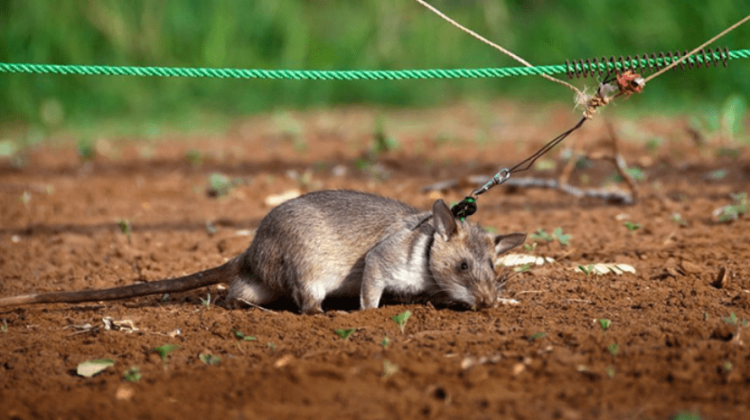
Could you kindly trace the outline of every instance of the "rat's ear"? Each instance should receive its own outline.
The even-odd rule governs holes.
[[[457,231],[458,227],[455,219],[451,211],[442,199],[437,199],[433,205],[433,219],[436,230],[447,242]]]
[[[526,238],[526,233],[512,233],[510,234],[502,235],[498,235],[494,238],[496,255],[499,255],[522,244]]]

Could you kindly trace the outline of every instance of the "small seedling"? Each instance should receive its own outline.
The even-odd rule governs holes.
[[[208,310],[210,309],[211,301],[211,297],[210,293],[207,293],[207,297],[205,299],[201,298],[199,298],[201,302],[201,304],[206,308],[204,309]]]
[[[356,328],[352,328],[350,329],[336,329],[335,332],[342,340],[347,340],[356,330]]]
[[[389,345],[391,341],[389,337],[387,336],[386,335],[380,343],[384,348],[387,348]]]
[[[729,317],[724,317],[722,318],[723,322],[724,322],[731,325],[736,325],[738,324],[738,320],[736,314],[733,312],[731,312]]]
[[[399,366],[387,360],[383,360],[383,372],[382,376],[383,378],[387,378],[398,372],[399,368]]]
[[[375,124],[374,137],[373,152],[376,154],[380,154],[388,152],[397,149],[399,145],[397,140],[387,135],[385,131],[384,122],[384,118],[381,116],[377,116]]]
[[[272,342],[268,342],[267,345],[268,348],[271,349],[272,352],[276,352],[277,348],[277,346]]]
[[[167,356],[172,352],[180,348],[180,346],[172,344],[166,344],[159,347],[153,349],[150,351],[157,353],[160,357],[164,365],[168,364],[167,363]]]
[[[126,235],[128,239],[128,243],[132,243],[132,239],[131,235],[132,227],[130,220],[126,219],[122,219],[118,221],[118,225],[122,233]]]
[[[674,212],[676,213],[672,213],[671,217],[671,221],[681,226],[685,226],[687,225],[687,221],[682,217],[680,213]]]
[[[140,368],[137,366],[131,366],[131,367],[127,369],[124,373],[124,379],[127,381],[132,382],[136,382],[140,380],[142,376]]]
[[[82,161],[90,161],[94,159],[96,152],[95,147],[93,143],[90,139],[80,139],[77,143],[76,150],[79,157]]]
[[[0,324],[0,332],[5,333],[7,332],[8,328],[7,319],[3,319],[3,322],[1,326]]]
[[[514,268],[514,271],[518,273],[526,272],[528,271],[533,267],[534,263],[527,263],[522,265],[521,265]]]
[[[589,264],[588,266],[580,265],[578,266],[579,270],[580,270],[587,276],[592,275],[590,274],[595,274],[595,270],[593,264]]]
[[[598,321],[603,331],[606,331],[611,325],[611,320],[607,319],[599,319]]]
[[[547,242],[552,242],[555,238],[540,227],[536,232],[529,235],[530,238],[536,240],[541,240]]]
[[[608,366],[605,368],[605,372],[609,378],[614,378],[615,374],[615,368],[612,366]]]
[[[733,364],[730,361],[726,361],[722,363],[722,368],[725,373],[729,373],[733,368]]]
[[[532,239],[548,242],[552,242],[556,240],[563,246],[567,246],[569,243],[572,236],[568,234],[564,234],[562,228],[559,227],[554,229],[552,234],[549,233],[542,229],[537,229],[537,231],[528,236]]]
[[[200,361],[207,365],[216,365],[221,362],[221,358],[210,353],[201,353],[198,357]]]
[[[196,167],[201,165],[204,159],[203,155],[200,151],[195,149],[190,149],[192,150],[187,151],[185,155],[186,160],[192,165],[190,166]]]
[[[161,302],[167,302],[169,299],[169,293],[164,293],[161,297]]]
[[[708,172],[705,176],[706,179],[716,181],[724,179],[727,175],[729,170],[721,168],[723,169],[720,169]]]
[[[748,201],[748,194],[743,192],[744,193],[730,194],[730,195],[734,203],[721,208],[716,211],[715,214],[720,222],[730,222],[736,220],[741,216],[747,213],[750,208],[750,204]]]
[[[78,365],[76,371],[77,375],[89,378],[101,372],[114,365],[116,363],[110,359],[96,359],[83,362]]]
[[[646,140],[645,145],[646,149],[650,151],[656,151],[662,143],[663,141],[661,138],[657,137],[653,137]]]
[[[533,242],[532,244],[527,244],[529,243],[524,244],[523,246],[526,251],[532,252],[536,249],[537,245],[537,242]]]
[[[235,337],[242,341],[257,341],[257,338],[253,336],[248,336],[241,332],[235,329],[233,329],[233,334],[234,332]]]
[[[538,340],[542,338],[546,337],[547,333],[545,332],[538,332],[528,337],[528,341],[531,342]]]
[[[632,168],[628,168],[627,167],[626,172],[633,180],[638,181],[643,181],[645,178],[645,174],[641,168],[633,167]]]
[[[567,234],[563,234],[563,233],[562,229],[558,227],[554,229],[553,234],[554,238],[558,240],[558,241],[561,245],[566,246],[568,245],[571,238],[571,235]]]
[[[208,180],[207,194],[211,197],[222,197],[227,195],[231,190],[234,186],[234,183],[228,176],[221,173],[215,172],[208,176]]]
[[[403,335],[405,326],[409,318],[411,317],[412,313],[412,312],[408,310],[400,314],[396,315],[391,318],[394,322],[396,322],[398,326],[402,333]]]
[[[608,346],[608,350],[613,356],[617,356],[617,355],[619,352],[619,346],[617,343],[613,343]]]
[[[215,234],[217,231],[217,229],[214,224],[209,221],[206,221],[205,223],[205,227],[208,234],[211,235]]]
[[[703,315],[703,320],[706,321],[709,319],[709,314],[706,312],[704,312]]]
[[[625,223],[624,221],[624,225],[629,231],[633,232],[641,228],[642,226],[641,224],[634,222],[626,221]]]
[[[695,412],[681,412],[677,414],[670,420],[702,420],[702,418],[700,414]]]

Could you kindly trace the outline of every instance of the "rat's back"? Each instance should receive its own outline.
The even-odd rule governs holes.
[[[342,190],[329,190],[309,193],[281,204],[266,215],[260,224],[251,245],[241,258],[240,267],[240,277],[232,285],[229,298],[238,298],[257,304],[274,300],[278,297],[291,295],[305,313],[308,309],[306,296],[329,296],[358,297],[365,254],[377,243],[399,229],[404,229],[406,219],[420,212],[416,209],[398,201],[366,193]]]

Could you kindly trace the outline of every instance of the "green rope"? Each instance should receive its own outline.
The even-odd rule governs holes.
[[[56,65],[42,64],[12,63],[0,63],[0,73],[21,73],[79,75],[107,75],[130,76],[234,78],[257,79],[326,80],[385,80],[430,79],[483,78],[497,78],[517,76],[566,74],[568,70],[567,65],[555,65],[527,67],[456,69],[392,70],[275,70],[214,68],[145,67],[123,66]],[[624,65],[600,62],[594,65],[576,63],[575,68],[580,71],[597,70],[606,71],[613,68],[622,69]],[[668,58],[664,59],[635,59],[630,60],[630,66],[640,65],[646,67],[650,65],[667,65],[672,61]],[[728,59],[750,58],[750,49],[729,51]],[[704,56],[689,57],[688,62],[696,64],[705,62]],[[715,53],[708,53],[708,63],[720,61],[720,56]]]

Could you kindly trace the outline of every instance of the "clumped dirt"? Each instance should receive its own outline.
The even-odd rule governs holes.
[[[392,305],[368,311],[330,311],[320,316],[303,316],[291,310],[229,309],[200,303],[208,294],[221,304],[222,288],[104,303],[0,308],[0,418],[363,418],[667,419],[693,412],[707,419],[750,419],[750,239],[750,218],[745,215],[730,223],[718,222],[711,212],[732,202],[730,193],[748,192],[750,161],[746,148],[715,135],[701,136],[679,118],[613,120],[622,154],[630,165],[642,168],[639,203],[626,207],[591,198],[581,199],[552,190],[498,187],[481,197],[475,220],[499,232],[561,229],[571,236],[568,245],[529,238],[526,252],[556,260],[521,273],[510,272],[505,297],[520,303],[483,311],[461,311],[420,304]],[[24,165],[8,160],[0,163],[0,295],[117,286],[181,275],[215,266],[243,251],[268,207],[265,198],[294,189],[350,188],[390,196],[427,210],[437,195],[456,203],[475,186],[465,181],[468,175],[491,175],[501,166],[517,162],[577,120],[570,111],[496,103],[484,107],[465,105],[426,111],[380,111],[356,108],[322,112],[274,114],[237,122],[223,135],[168,135],[158,140],[100,138],[92,161],[83,161],[69,140],[29,150]],[[609,141],[604,117],[598,115],[527,175],[555,179],[564,168],[565,147],[606,152]],[[616,172],[608,161],[581,161],[569,179],[579,187],[600,186]],[[631,264],[637,273],[586,275],[572,269],[594,263]],[[219,171],[237,182],[225,196],[211,197],[206,192],[209,174]],[[99,358],[113,359],[115,365],[90,379],[75,375],[78,363]],[[385,136],[398,142],[395,151],[371,152],[377,116],[383,116]],[[459,179],[459,186],[439,193],[422,193],[422,186],[453,178]],[[132,321],[138,331],[104,329],[104,318]],[[180,346],[163,361],[151,349],[166,344]],[[392,317],[408,310],[413,313],[402,334]],[[126,381],[123,373],[134,365],[141,370],[139,382]],[[203,364],[198,355],[209,353],[222,359],[215,365]],[[356,328],[345,341],[334,330]],[[239,340],[233,331],[258,338],[254,341]],[[714,284],[723,269],[726,273],[722,285]],[[625,183],[609,182],[610,187],[625,189]],[[605,331],[598,319],[612,320]],[[633,232],[624,222],[641,224]],[[130,224],[129,235],[119,224]]]

